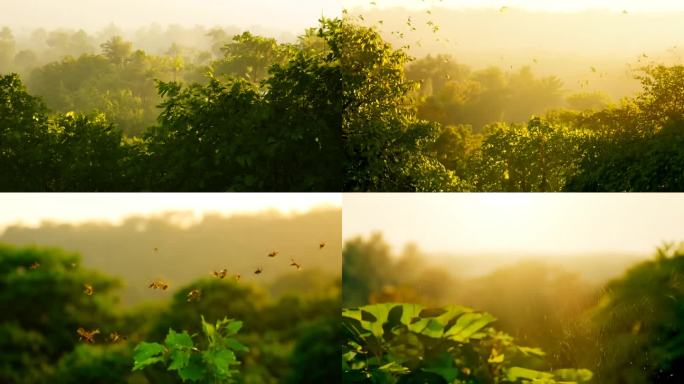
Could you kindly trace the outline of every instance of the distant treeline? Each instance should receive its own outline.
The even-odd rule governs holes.
[[[98,31],[87,31],[83,29],[72,29],[62,28],[49,30],[44,28],[36,28],[32,30],[13,30],[8,27],[0,27],[0,72],[15,72],[28,75],[36,68],[67,57],[77,58],[85,54],[98,54],[101,50],[101,45],[114,37],[119,36],[131,41],[135,47],[154,55],[173,56],[180,52],[186,60],[199,60],[209,58],[217,59],[222,56],[221,47],[230,41],[233,36],[241,34],[243,30],[235,26],[215,27],[210,28],[202,26],[186,27],[179,25],[169,25],[164,27],[154,24],[134,30],[125,30],[111,23],[110,25]],[[297,37],[289,33],[283,33],[261,27],[251,27],[252,32],[257,34],[275,38],[282,42],[295,42]]]
[[[210,276],[211,272],[226,269],[229,279],[241,274],[241,280],[261,285],[277,297],[291,292],[305,296],[323,294],[330,289],[330,282],[341,273],[341,210],[325,209],[292,216],[286,216],[273,213],[226,217],[215,215],[206,216],[199,222],[188,227],[180,227],[172,220],[182,218],[182,214],[168,214],[157,217],[129,217],[119,225],[94,222],[78,224],[45,223],[35,228],[16,225],[8,227],[0,237],[0,242],[17,245],[49,245],[80,253],[85,266],[103,271],[115,277],[125,278],[127,284],[121,291],[121,298],[127,306],[166,297],[146,288],[152,279],[163,278],[175,287],[203,276]],[[303,269],[297,270],[291,264],[294,259]],[[274,251],[279,252],[277,257],[269,258],[268,254]],[[258,276],[253,274],[259,267],[264,271]],[[321,241],[325,242],[324,248],[318,248]]]
[[[15,37],[7,26],[0,31],[0,74],[15,72],[25,79],[30,93],[40,96],[49,108],[57,112],[101,112],[127,135],[135,135],[154,124],[159,113],[157,106],[161,101],[154,80],[207,83],[206,73],[216,67],[214,72],[219,75],[249,75],[247,64],[261,66],[252,69],[263,72],[259,77],[251,77],[257,83],[267,71],[254,60],[249,63],[231,64],[227,57],[226,45],[235,46],[239,42],[254,49],[260,44],[263,49],[275,48],[277,44],[274,38],[258,39],[234,27],[218,28],[169,26],[165,29],[155,26],[127,33],[113,25],[97,33],[90,34],[83,30],[76,31],[63,29],[53,30],[35,29],[29,36]],[[272,65],[272,59],[264,56],[262,65]],[[297,41],[293,35],[287,41]],[[124,34],[132,40],[123,39]]]

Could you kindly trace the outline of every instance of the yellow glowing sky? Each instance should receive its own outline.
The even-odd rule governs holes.
[[[340,14],[343,0],[0,0],[0,27],[7,25],[13,27],[40,27],[49,28],[64,27],[93,29],[103,27],[111,23],[124,28],[134,28],[154,23],[165,24],[178,24],[186,26],[202,25],[207,26],[220,25],[224,26],[231,25],[247,28],[256,25],[299,34],[306,27],[315,26],[320,16],[334,17]]]
[[[437,6],[455,8],[494,8],[498,9],[502,7],[517,8],[536,11],[569,12],[574,12],[592,9],[600,9],[617,11],[640,12],[679,11],[684,10],[684,1],[678,0],[575,0],[375,0],[375,5],[370,4],[373,0],[343,0],[346,8],[365,7],[402,7],[412,9],[419,9]]]
[[[684,194],[506,194],[344,194],[343,199],[343,240],[359,235],[367,236],[374,231],[382,231],[386,240],[398,251],[408,242],[416,242],[420,248],[428,252],[470,253],[517,252],[564,254],[595,252],[624,252],[650,255],[662,241],[684,241]]]
[[[258,193],[233,193],[199,194],[167,193],[155,194],[151,193],[131,194],[120,193],[112,194],[103,193],[91,194],[13,194],[0,194],[0,232],[8,225],[19,222],[28,225],[36,225],[45,220],[61,222],[78,222],[94,220],[99,221],[118,222],[126,216],[156,214],[169,211],[191,212],[197,220],[206,212],[220,213],[225,215],[276,210],[285,214],[308,211],[318,207],[341,207],[341,193],[318,194]]]

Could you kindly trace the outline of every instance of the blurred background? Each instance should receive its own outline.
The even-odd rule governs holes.
[[[240,383],[320,382],[324,377],[340,377],[337,345],[340,299],[341,231],[341,194],[6,194],[0,202],[0,348],[4,359],[0,365],[0,383],[115,383],[180,382],[162,367],[132,373],[132,349],[140,340],[162,342],[169,328],[199,332],[201,314],[210,322],[226,317],[245,322],[238,339],[250,349],[237,357],[242,361]],[[101,330],[93,345],[79,342],[76,329]],[[114,331],[127,339],[114,343],[107,336]],[[188,300],[188,294],[196,288],[202,293],[199,300]],[[169,286],[165,289],[151,289],[153,281]]]
[[[375,26],[386,40],[396,47],[404,46],[416,60],[407,72],[409,78],[431,82],[430,86],[422,86],[425,95],[448,102],[448,95],[477,93],[510,83],[526,87],[525,91],[513,88],[509,91],[520,93],[510,102],[518,106],[506,111],[506,119],[515,119],[518,113],[525,120],[531,113],[540,114],[551,108],[579,108],[578,95],[587,93],[595,96],[593,101],[614,102],[639,90],[639,82],[633,78],[633,71],[638,67],[652,61],[671,64],[680,63],[684,47],[680,38],[684,28],[678,21],[684,13],[684,4],[671,0],[657,0],[646,2],[638,0],[613,1],[609,0],[580,1],[544,0],[345,0],[345,6],[352,17],[362,16],[361,23]],[[473,113],[484,114],[486,109],[472,104]],[[491,108],[499,107],[494,100],[489,100]],[[501,117],[492,115],[490,123]],[[430,107],[438,109],[439,102]]]
[[[684,27],[678,20],[684,15],[684,4],[671,0],[640,1],[636,0],[613,1],[511,0],[345,0],[344,4],[350,18],[363,25],[374,27],[394,48],[402,47],[414,60],[406,66],[406,78],[420,83],[420,90],[415,97],[419,117],[446,125],[471,125],[473,133],[482,133],[486,125],[500,121],[526,123],[532,115],[543,116],[552,111],[577,111],[600,110],[637,95],[642,87],[639,80],[640,70],[649,65],[681,65],[684,46],[681,39]]]
[[[677,194],[507,194],[345,194],[343,198],[343,307],[354,307],[372,303],[393,302],[419,303],[427,306],[464,305],[497,316],[497,328],[512,335],[522,345],[541,348],[546,351],[550,369],[572,366],[588,368],[595,373],[594,383],[635,383],[676,382],[681,379],[684,348],[681,331],[684,326],[684,228],[680,225],[684,212],[684,196]]]

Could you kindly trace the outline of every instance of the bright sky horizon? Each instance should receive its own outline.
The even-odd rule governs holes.
[[[342,0],[297,0],[295,7],[292,1],[284,0],[88,0],[0,0],[0,27],[7,26],[14,28],[82,28],[87,30],[100,29],[112,24],[122,28],[138,28],[155,23],[163,25],[177,24],[187,26],[203,25],[208,27],[219,26],[235,26],[245,28],[260,26],[270,29],[299,34],[306,28],[316,25],[321,16],[331,17],[340,16],[342,8]]]
[[[501,253],[501,252],[558,255],[584,254],[598,252],[622,253],[651,255],[663,241],[684,241],[684,227],[681,223],[684,213],[684,194],[525,194],[501,193],[497,194],[343,194],[343,241],[360,235],[366,237],[379,230],[395,252],[400,252],[407,243],[416,243],[420,249],[429,254],[457,253],[476,254]]]
[[[610,0],[488,0],[357,0],[344,0],[346,9],[363,8],[384,8],[401,7],[409,9],[423,9],[435,7],[454,8],[465,8],[474,9],[481,8],[500,9],[504,7],[511,9],[522,9],[532,11],[571,12],[580,12],[590,10],[608,10],[618,12],[655,12],[684,11],[684,2],[677,0],[624,0],[618,1]]]
[[[65,194],[47,193],[0,193],[0,234],[10,225],[19,223],[23,225],[35,226],[44,221],[75,223],[90,221],[102,221],[116,223],[127,217],[135,215],[153,215],[168,212],[191,212],[196,221],[207,213],[219,213],[225,215],[256,213],[275,210],[285,214],[301,213],[324,207],[341,208],[341,193],[310,193],[305,194],[287,193],[127,193],[95,193],[85,194],[69,193]]]

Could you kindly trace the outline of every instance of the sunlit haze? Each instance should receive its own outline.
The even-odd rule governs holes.
[[[684,10],[684,3],[676,0],[654,0],[650,1],[636,0],[623,0],[619,1],[609,0],[484,0],[381,0],[374,1],[367,0],[345,0],[346,8],[361,7],[402,7],[412,9],[417,9],[433,7],[458,8],[499,8],[503,7],[518,8],[537,11],[570,12],[592,9],[601,9],[619,11],[628,10],[633,12],[679,11]]]
[[[344,194],[343,199],[343,240],[360,235],[367,236],[376,231],[381,231],[386,241],[398,252],[407,242],[415,242],[423,250],[431,253],[442,252],[456,253],[523,252],[565,255],[576,253],[605,252],[623,252],[649,255],[664,241],[684,241],[684,227],[680,224],[684,213],[684,195],[624,194],[506,194]]]
[[[136,28],[154,23],[165,24],[220,26],[232,25],[246,28],[257,25],[266,26],[272,29],[286,31],[297,34],[307,27],[313,26],[321,16],[336,17],[341,11],[341,0],[299,0],[295,2],[283,0],[146,0],[142,1],[128,0],[64,0],[60,1],[46,0],[2,0],[0,8],[0,26],[54,28],[63,27],[93,29],[102,28],[112,23],[123,28]]]
[[[27,225],[37,225],[44,221],[67,222],[81,222],[90,220],[116,222],[130,215],[149,215],[172,211],[177,212],[190,212],[195,219],[200,219],[203,214],[213,212],[225,215],[269,211],[275,211],[287,214],[297,212],[305,212],[318,207],[341,208],[341,194],[290,194],[286,193],[222,194],[183,194],[173,193],[151,194],[99,194],[3,194],[0,198],[0,232],[10,225],[16,223]]]
[[[418,59],[428,55],[447,54],[455,61],[477,70],[494,66],[511,73],[528,66],[538,75],[559,77],[565,91],[572,92],[601,91],[615,100],[633,95],[639,87],[634,78],[634,69],[652,61],[660,63],[681,63],[684,52],[684,25],[680,21],[684,13],[684,2],[672,1],[562,1],[536,0],[520,1],[490,0],[465,1],[377,0],[348,0],[344,5],[357,22],[376,27],[385,39],[396,47],[404,47],[409,54]]]

